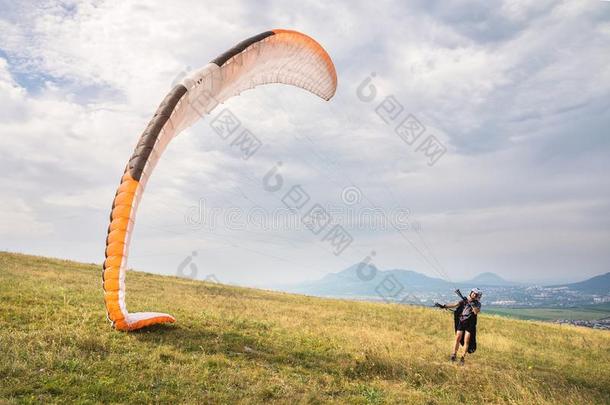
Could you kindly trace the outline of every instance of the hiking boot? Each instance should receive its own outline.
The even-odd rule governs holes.
[[[460,365],[464,365],[465,363],[465,359],[463,355],[460,359]]]
[[[452,362],[455,362],[456,360],[456,354],[452,354],[450,358],[451,363]]]

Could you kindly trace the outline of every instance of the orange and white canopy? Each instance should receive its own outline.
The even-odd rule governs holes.
[[[102,276],[105,302],[108,317],[114,327],[120,330],[133,330],[158,323],[175,322],[175,318],[168,314],[153,312],[128,313],[125,303],[125,275],[130,242],[138,206],[149,178],[160,157],[170,141],[180,132],[211,111],[219,104],[244,91],[263,84],[280,83],[302,88],[328,101],[336,93],[337,77],[333,63],[326,51],[313,39],[299,32],[287,30],[274,30],[262,33],[245,40],[221,55],[202,68],[190,73],[182,82],[174,87],[164,99],[141,136],[133,153],[127,164],[112,205]]]

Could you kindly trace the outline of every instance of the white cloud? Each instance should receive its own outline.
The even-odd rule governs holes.
[[[344,267],[376,248],[381,267],[410,267],[433,275],[433,271],[396,233],[359,234],[354,249],[343,258],[335,258],[307,231],[254,234],[247,231],[220,235],[191,231],[184,223],[184,214],[203,197],[219,205],[281,207],[280,199],[261,188],[261,177],[280,159],[287,184],[303,184],[317,202],[338,203],[342,188],[354,182],[375,202],[390,208],[400,203],[421,219],[428,242],[453,275],[490,270],[522,278],[533,272],[567,275],[584,265],[590,274],[607,270],[609,233],[604,221],[610,199],[607,175],[610,145],[602,133],[608,124],[610,23],[602,2],[503,1],[499,5],[426,2],[357,2],[339,5],[316,1],[302,3],[298,9],[273,1],[253,7],[242,1],[215,3],[194,1],[149,5],[138,2],[48,2],[15,5],[0,17],[0,161],[5,174],[0,181],[4,203],[15,213],[2,216],[2,247],[100,262],[109,207],[120,175],[140,132],[176,76],[188,66],[198,67],[244,38],[270,28],[293,28],[307,33],[321,42],[333,57],[340,77],[336,98],[327,104],[293,88],[262,87],[226,103],[265,144],[256,158],[244,163],[203,121],[174,140],[151,179],[139,215],[131,266],[169,274],[187,253],[198,249],[209,270],[248,283],[307,278]],[[393,95],[449,148],[436,166],[429,168],[423,155],[402,142],[373,110],[385,95]],[[373,71],[379,99],[367,105],[356,98],[356,86]],[[19,238],[8,239],[18,222],[22,224]],[[573,259],[563,257],[569,249]]]
[[[4,235],[4,237],[19,238],[41,238],[52,236],[52,224],[43,218],[38,217],[42,214],[37,212],[23,200],[19,198],[8,198],[4,195],[0,200],[3,208],[0,212],[0,235]]]

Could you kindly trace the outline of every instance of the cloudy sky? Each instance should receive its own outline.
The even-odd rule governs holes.
[[[264,145],[247,161],[209,126],[214,113],[177,137],[167,150],[150,181],[140,207],[131,249],[130,267],[149,272],[204,278],[212,273],[221,281],[260,286],[310,279],[341,270],[375,252],[373,262],[380,268],[406,268],[454,281],[490,270],[512,280],[541,282],[578,280],[610,270],[610,3],[599,1],[398,1],[352,2],[302,1],[296,6],[277,1],[147,2],[64,1],[27,4],[0,0],[0,205],[0,249],[102,263],[111,202],[124,167],[140,135],[161,99],[186,71],[197,68],[245,38],[272,28],[295,29],[316,38],[326,49],[336,64],[339,81],[337,96],[327,103],[297,88],[280,85],[261,87],[230,100],[225,105]],[[331,209],[334,222],[344,224],[354,241],[336,256],[330,243],[298,223],[301,216],[283,211],[282,192],[300,184],[314,202]],[[411,145],[396,134],[396,125],[411,114],[425,129]],[[263,185],[263,177],[277,164],[286,189],[270,193]],[[432,164],[421,143],[432,139],[447,151]],[[394,121],[382,114],[389,102],[401,113]],[[382,221],[371,221],[370,212],[380,213]]]

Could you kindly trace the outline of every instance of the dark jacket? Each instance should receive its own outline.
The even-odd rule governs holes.
[[[477,316],[474,314],[472,314],[472,319],[471,321],[473,326],[470,331],[470,336],[469,345],[468,350],[467,348],[468,353],[474,353],[476,350],[476,330]],[[465,306],[465,302],[463,300],[459,305],[454,312],[454,328],[456,332],[460,323],[460,317]],[[461,338],[460,344],[463,346],[464,344],[464,333]]]

